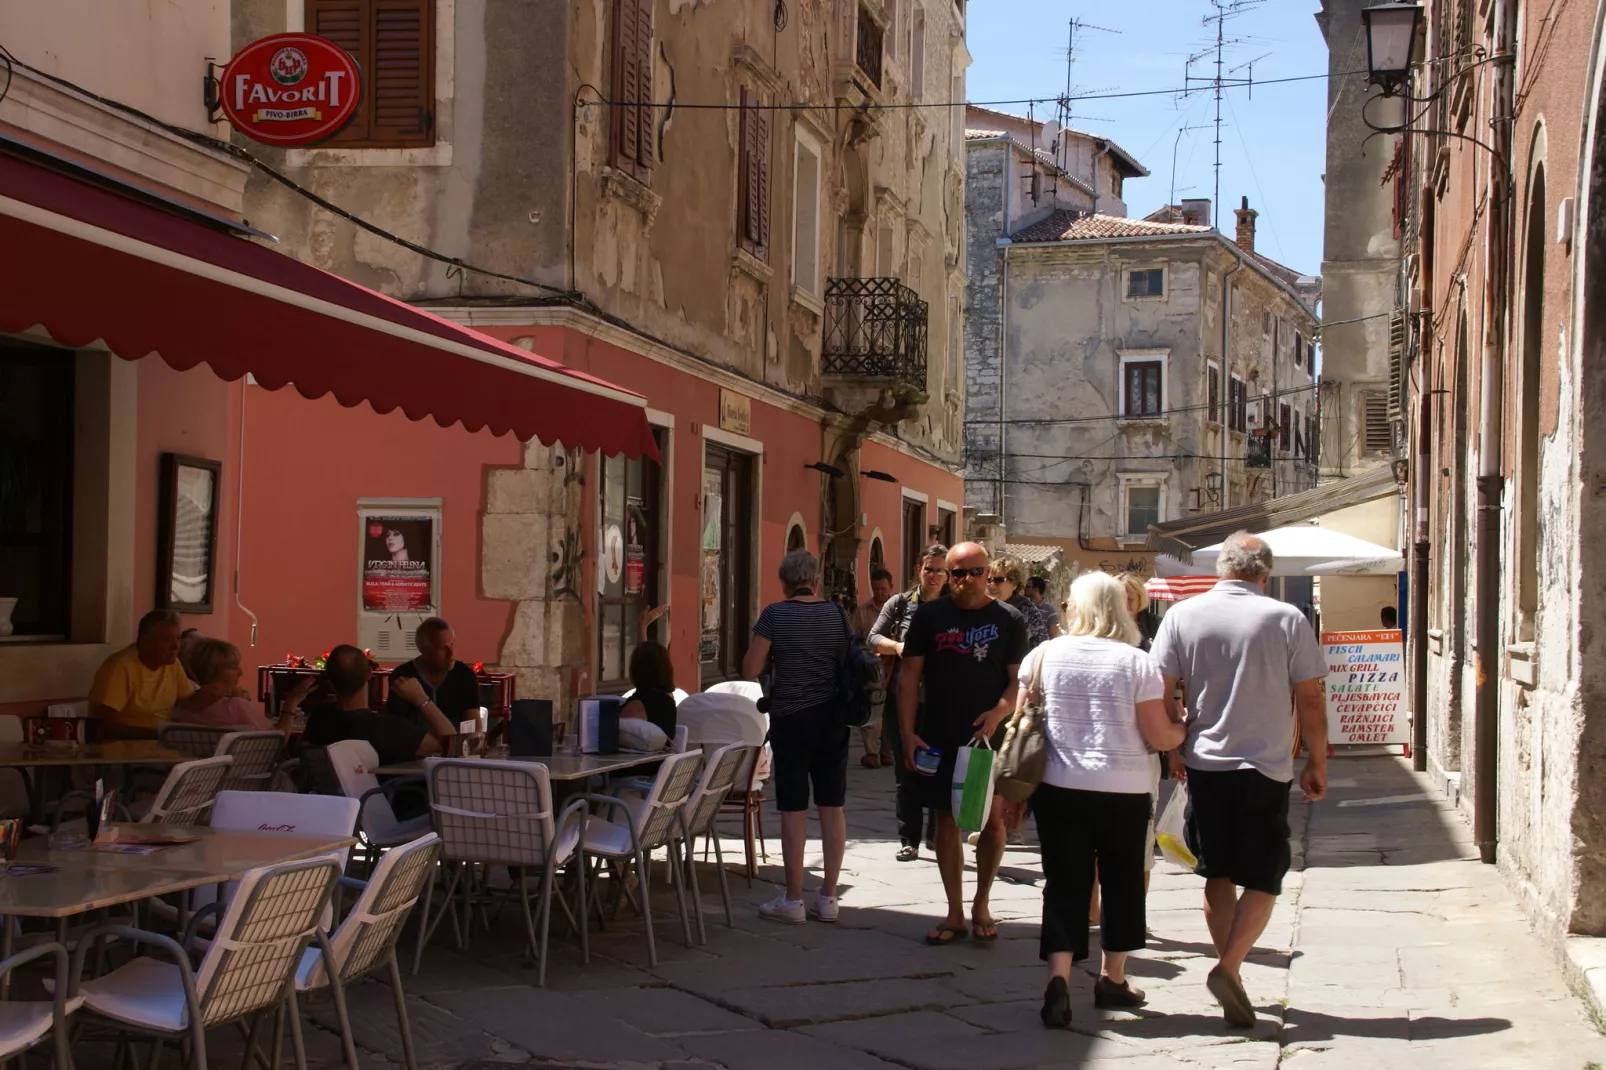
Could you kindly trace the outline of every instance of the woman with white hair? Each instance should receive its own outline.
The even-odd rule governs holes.
[[[1181,745],[1185,729],[1168,718],[1163,701],[1163,679],[1137,645],[1139,638],[1122,582],[1099,571],[1079,576],[1071,587],[1067,634],[1037,647],[1020,666],[1022,702],[1036,677],[1049,756],[1044,779],[1033,797],[1045,879],[1040,954],[1050,968],[1041,1016],[1046,1027],[1065,1028],[1070,1023],[1069,984],[1073,963],[1089,955],[1088,906],[1096,877],[1103,894],[1102,971],[1094,989],[1095,1007],[1141,1007],[1145,994],[1129,985],[1125,973],[1127,953],[1146,945],[1144,862],[1153,786],[1158,774],[1157,753]]]
[[[742,665],[744,678],[755,681],[768,665],[771,681],[766,697],[776,806],[781,816],[786,889],[758,910],[763,918],[790,924],[804,924],[809,915],[824,923],[838,921],[837,884],[846,844],[845,801],[850,733],[839,717],[836,677],[850,636],[848,617],[840,606],[821,597],[820,561],[805,548],[788,552],[780,563],[779,576],[786,599],[766,606],[755,625]],[[823,854],[822,882],[815,898],[805,909],[802,885],[811,786],[820,823]]]

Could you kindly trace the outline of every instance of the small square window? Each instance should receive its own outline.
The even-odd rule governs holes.
[[[1128,276],[1128,284],[1127,297],[1132,298],[1155,297],[1164,296],[1164,268],[1151,268],[1129,271]]]
[[[1150,525],[1160,523],[1162,488],[1156,484],[1134,484],[1126,485],[1125,495],[1126,534],[1133,536],[1147,535]]]

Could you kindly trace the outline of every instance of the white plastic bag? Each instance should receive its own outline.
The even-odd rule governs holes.
[[[1184,833],[1185,815],[1188,799],[1187,783],[1180,783],[1176,787],[1155,825],[1155,837],[1164,857],[1174,864],[1192,869],[1199,863],[1186,844]]]

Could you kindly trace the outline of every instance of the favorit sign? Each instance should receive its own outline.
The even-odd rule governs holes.
[[[223,70],[219,88],[220,104],[229,124],[252,139],[272,145],[291,146],[317,142],[335,134],[352,118],[360,97],[360,72],[352,55],[325,37],[291,32],[258,39],[237,53]]]

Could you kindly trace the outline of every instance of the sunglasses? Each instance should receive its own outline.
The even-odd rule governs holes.
[[[977,567],[968,569],[962,568],[948,569],[949,576],[954,579],[964,579],[970,577],[978,577],[984,575],[989,570],[985,567]]]
[[[941,574],[946,574],[948,570],[946,568],[938,567],[933,567],[927,566],[922,569],[923,573],[936,575]]]

